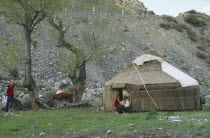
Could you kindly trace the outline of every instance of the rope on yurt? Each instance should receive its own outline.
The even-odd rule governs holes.
[[[146,91],[150,98],[153,102],[157,109],[159,109],[153,98],[152,98],[147,89],[143,79],[139,71],[134,64],[133,62],[133,65],[138,74],[140,78],[143,83],[143,85]]]

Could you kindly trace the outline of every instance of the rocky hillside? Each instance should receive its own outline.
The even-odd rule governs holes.
[[[114,0],[114,1],[118,7],[120,7],[126,10],[127,11],[131,12],[132,13],[137,13],[141,14],[142,13],[146,13],[147,11],[147,10],[144,5],[143,3],[142,3],[138,0]]]
[[[84,45],[84,41],[81,43],[84,34],[94,30],[98,37],[101,45],[109,50],[109,54],[100,54],[100,60],[96,58],[87,64],[87,76],[88,74],[87,85],[88,88],[102,88],[105,82],[107,81],[123,69],[142,53],[147,50],[154,50],[161,54],[167,60],[175,66],[198,80],[200,84],[202,94],[206,95],[210,93],[210,24],[209,16],[198,13],[187,13],[179,15],[175,18],[167,16],[160,16],[148,14],[130,14],[122,16],[120,11],[125,7],[133,11],[133,5],[136,12],[139,6],[142,11],[147,10],[141,3],[136,0],[125,1],[123,0],[116,0],[116,4],[122,8],[113,10],[114,14],[105,14],[107,13],[93,14],[89,8],[89,13],[73,13],[69,12],[66,20],[71,26],[68,36],[68,40],[75,44],[79,44]],[[55,92],[60,89],[56,85],[58,82],[69,81],[66,74],[64,74],[60,68],[58,57],[62,49],[57,48],[55,47],[56,43],[52,30],[45,21],[36,28],[33,39],[33,73],[41,92]],[[0,34],[9,40],[17,39],[15,36],[16,33],[21,34],[20,28],[14,27],[14,25],[8,23],[5,18],[1,14],[0,27]],[[197,22],[193,22],[192,20],[187,20],[189,15],[196,16]],[[23,71],[24,66],[20,62],[20,74],[24,74]],[[21,36],[18,41],[23,43],[23,39]]]

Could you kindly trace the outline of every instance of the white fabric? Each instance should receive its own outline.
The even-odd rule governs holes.
[[[162,62],[161,64],[162,68],[162,70],[179,81],[180,82],[182,87],[192,86],[199,85],[197,80],[196,80],[183,72],[176,68],[170,64],[166,62]]]
[[[158,62],[163,62],[165,61],[161,58],[156,56],[154,56],[150,54],[145,54],[135,59],[132,63],[134,63],[139,66],[144,64],[144,62],[155,60],[160,61]]]
[[[129,101],[130,100],[125,99],[127,100],[122,100],[122,102],[120,102],[120,104],[125,106],[125,108],[129,107],[130,106]]]
[[[128,100],[126,100],[125,103],[125,108],[129,107],[130,105]]]
[[[161,58],[156,56],[154,56],[150,54],[145,54],[135,59],[132,63],[133,63],[139,66],[144,64],[144,62],[155,60],[159,61],[160,63],[161,61],[162,70],[166,73],[173,77],[179,81],[182,87],[192,86],[199,85],[197,80],[196,80],[185,73],[176,68]]]

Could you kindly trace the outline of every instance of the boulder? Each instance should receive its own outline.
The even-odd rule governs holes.
[[[14,98],[12,109],[13,110],[18,111],[19,110],[23,110],[24,109],[22,104],[21,103],[18,99]],[[4,99],[3,97],[2,103],[1,101],[0,108],[1,110],[5,110],[6,109],[7,97],[5,97]]]
[[[206,101],[206,104],[210,105],[210,95],[206,95],[205,97]]]
[[[62,82],[56,82],[54,87],[56,91],[57,90],[61,90],[60,89],[62,86]]]
[[[29,94],[25,94],[21,100],[20,100],[23,106],[26,107],[30,107],[31,105],[31,99]]]

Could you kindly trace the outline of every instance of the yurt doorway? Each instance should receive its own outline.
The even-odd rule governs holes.
[[[116,90],[119,92],[120,100],[121,102],[123,99],[123,92],[121,88]]]

